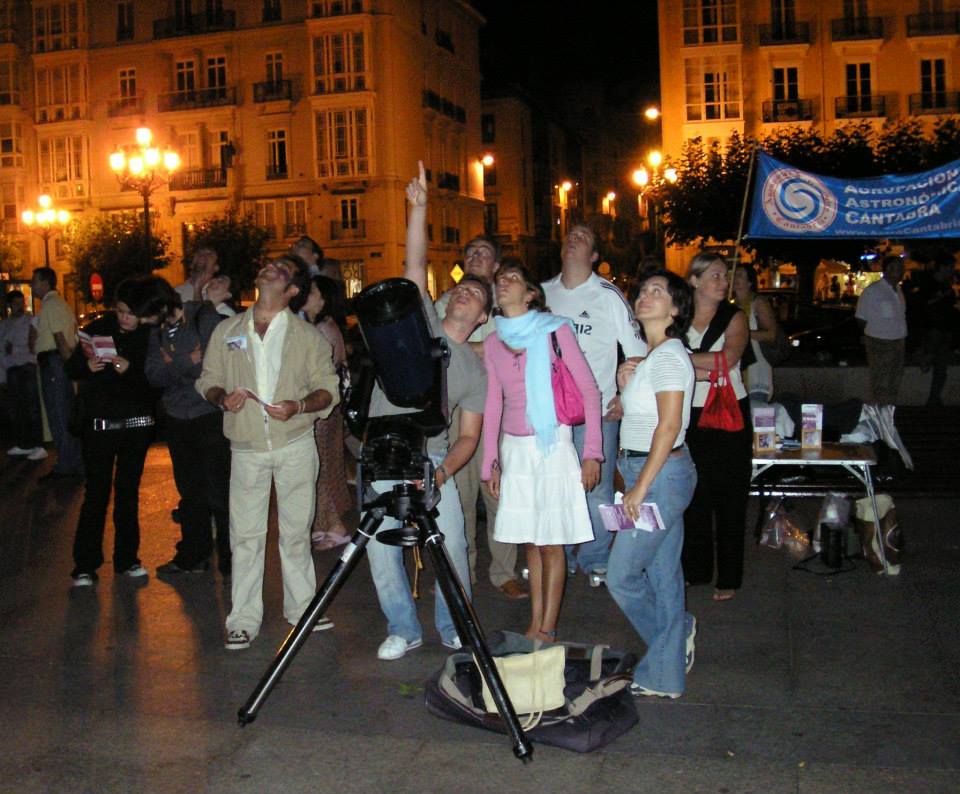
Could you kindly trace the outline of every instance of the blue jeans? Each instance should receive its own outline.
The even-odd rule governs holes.
[[[575,571],[578,564],[585,573],[606,570],[612,539],[611,535],[605,528],[599,513],[599,505],[613,503],[614,485],[614,477],[619,436],[619,421],[602,421],[602,449],[605,461],[601,464],[600,479],[596,487],[587,494],[587,503],[594,535],[593,541],[577,545],[567,545],[565,549],[568,570]],[[573,441],[582,462],[586,430],[584,425],[573,427]]]
[[[83,472],[80,441],[68,428],[75,398],[73,384],[65,370],[64,361],[55,349],[54,351],[38,354],[43,400],[47,415],[47,420],[53,441],[58,453],[58,458],[53,470],[62,474],[79,474]]]
[[[367,545],[367,554],[380,605],[388,623],[388,635],[397,635],[410,642],[422,638],[422,632],[404,563],[403,548],[384,544],[374,538]],[[444,546],[468,597],[472,597],[462,510],[455,481],[451,477],[441,488],[441,499],[438,505],[437,525],[444,538]],[[435,625],[442,639],[449,642],[458,636],[455,625],[439,586],[435,590]],[[371,485],[378,494],[388,492],[398,481],[377,481]],[[399,520],[387,516],[378,532],[399,527]],[[434,458],[434,463],[439,465],[441,459]]]
[[[685,611],[685,594],[681,558],[684,512],[692,497],[697,478],[696,468],[685,448],[682,453],[668,458],[649,490],[644,501],[657,503],[665,526],[665,530],[650,532],[639,530],[619,532],[610,557],[607,575],[607,586],[612,596],[647,646],[647,652],[634,671],[634,682],[643,687],[665,693],[682,694],[685,687],[685,642],[694,622],[692,616]],[[619,465],[627,490],[636,482],[647,458],[621,456]]]

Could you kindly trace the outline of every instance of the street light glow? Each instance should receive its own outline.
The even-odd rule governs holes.
[[[153,136],[151,130],[146,127],[141,127],[136,129],[135,137],[137,144],[142,147],[148,147],[152,141]]]
[[[660,110],[655,106],[651,106],[646,108],[644,112],[644,116],[650,121],[654,121],[658,119],[660,115]]]
[[[662,153],[658,150],[653,150],[648,153],[647,160],[651,167],[655,169],[659,167],[662,163],[663,159]]]
[[[484,167],[490,167],[494,164],[495,160],[494,155],[490,153],[486,153],[481,157],[481,162]]]
[[[138,154],[128,159],[127,165],[131,174],[138,176],[144,172],[144,158]]]
[[[126,158],[123,151],[118,150],[111,153],[109,159],[110,168],[115,172],[119,172],[123,171],[126,163]]]
[[[649,182],[649,173],[646,169],[641,167],[635,170],[632,175],[632,178],[635,184],[641,187],[645,187]]]
[[[148,167],[153,168],[160,164],[161,160],[161,154],[159,149],[155,147],[149,147],[144,152],[144,162]]]
[[[666,181],[672,184],[676,183],[678,179],[678,175],[676,169],[672,167],[669,167],[664,170],[664,177]]]
[[[606,199],[611,202],[615,200],[616,198],[616,193],[613,191],[609,191],[606,195]]]
[[[572,183],[568,180],[562,181],[561,188],[562,192],[569,192],[572,188]]]
[[[50,196],[46,194],[38,196],[38,204],[44,209],[49,209],[52,205],[52,200]]]
[[[168,149],[164,151],[163,160],[164,167],[169,171],[174,171],[178,169],[180,165],[180,159],[178,154],[172,150]]]
[[[28,209],[22,212],[21,216],[23,223],[29,227],[35,223],[35,216],[33,211]]]

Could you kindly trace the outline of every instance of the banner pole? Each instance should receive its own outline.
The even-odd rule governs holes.
[[[728,281],[728,301],[733,301],[733,285],[735,272],[739,262],[740,244],[742,240],[748,201],[752,185],[752,179],[757,153],[758,144],[755,142],[752,149],[748,167],[748,171],[745,189],[742,204],[738,230],[732,264]]]

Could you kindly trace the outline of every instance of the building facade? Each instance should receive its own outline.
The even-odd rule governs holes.
[[[23,0],[0,3],[0,186],[5,231],[29,243],[31,265],[43,261],[41,245],[19,222],[20,213],[45,192],[76,217],[138,209],[140,196],[121,189],[107,162],[111,152],[133,140],[136,127],[149,126],[159,143],[177,150],[182,165],[169,184],[152,195],[152,217],[179,254],[193,224],[233,209],[253,216],[270,234],[270,252],[281,251],[303,233],[316,238],[328,256],[339,260],[349,292],[401,272],[405,231],[404,185],[423,158],[431,181],[430,274],[436,290],[448,286],[463,241],[483,227],[483,173],[480,159],[479,14],[463,0],[121,0]],[[179,256],[167,275],[176,282],[182,275]],[[59,270],[66,260],[54,257]]]
[[[659,30],[663,144],[666,155],[678,156],[685,141],[699,136],[705,144],[724,141],[734,132],[759,138],[779,127],[813,127],[827,137],[844,124],[866,121],[879,126],[887,119],[915,117],[930,125],[943,116],[960,113],[960,4],[954,0],[659,0]]]

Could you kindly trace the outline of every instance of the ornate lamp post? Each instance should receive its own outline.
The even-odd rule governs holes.
[[[632,180],[638,188],[638,213],[642,224],[647,228],[652,227],[658,247],[660,247],[659,232],[659,223],[657,201],[657,191],[666,183],[674,184],[678,178],[676,169],[669,167],[663,168],[663,154],[656,149],[647,154],[647,163],[649,167],[643,166],[633,171]]]
[[[141,127],[136,130],[136,145],[119,148],[109,155],[109,163],[121,186],[135,190],[143,197],[144,232],[147,252],[149,257],[152,247],[150,216],[150,197],[154,190],[168,183],[173,173],[180,167],[180,159],[178,154],[167,146],[163,151],[153,145],[153,134],[149,128]]]
[[[39,210],[25,210],[20,217],[29,230],[39,235],[44,241],[45,266],[50,268],[49,245],[49,240],[53,233],[59,229],[63,229],[71,221],[71,215],[69,211],[55,208],[49,195],[44,194],[38,197]]]

